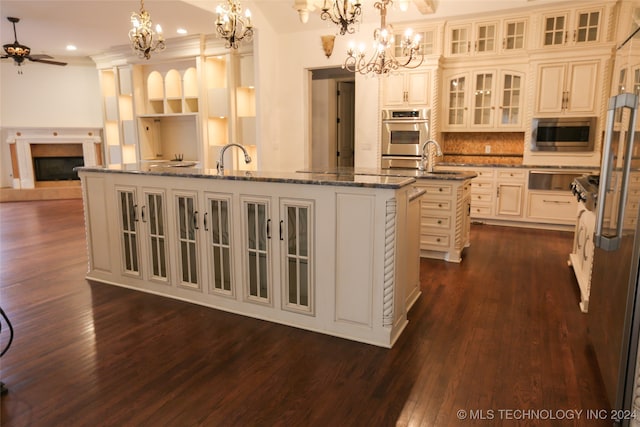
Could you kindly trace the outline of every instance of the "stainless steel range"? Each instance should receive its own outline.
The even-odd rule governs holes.
[[[571,185],[571,190],[578,200],[577,218],[574,239],[573,250],[569,257],[569,263],[573,268],[580,290],[581,300],[579,305],[582,312],[588,312],[594,251],[594,238],[596,218],[596,211],[599,183],[599,175],[584,175],[574,179]]]

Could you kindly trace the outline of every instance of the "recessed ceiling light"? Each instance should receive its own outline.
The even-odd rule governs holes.
[[[177,31],[177,33],[182,35],[187,34],[187,30],[183,28],[178,28]]]
[[[74,45],[69,44],[69,45],[66,46],[66,50],[69,51],[73,51],[77,50],[77,47]]]

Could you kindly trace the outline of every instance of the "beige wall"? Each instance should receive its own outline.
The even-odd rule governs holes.
[[[11,169],[7,142],[7,128],[26,127],[102,127],[102,113],[97,70],[92,62],[79,65],[70,64],[64,67],[33,63],[27,63],[22,68],[22,74],[18,74],[18,69],[10,60],[1,60],[0,65],[0,185],[4,187],[11,186]]]

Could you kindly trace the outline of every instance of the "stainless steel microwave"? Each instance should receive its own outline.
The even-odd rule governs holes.
[[[572,152],[578,152],[593,151],[595,143],[597,117],[583,117],[573,118],[563,117],[561,118],[535,118],[532,120],[531,147],[531,151]]]

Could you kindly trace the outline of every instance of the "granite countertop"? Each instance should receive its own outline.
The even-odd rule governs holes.
[[[445,167],[449,166],[454,167],[472,167],[476,168],[483,167],[506,168],[515,168],[538,169],[549,169],[584,170],[586,171],[599,170],[601,166],[581,166],[575,165],[569,166],[547,165],[531,165],[499,164],[475,163],[464,163],[442,162],[438,162],[435,167]]]
[[[225,170],[221,175],[217,170],[197,167],[190,163],[154,164],[140,164],[142,163],[105,166],[86,166],[74,168],[75,171],[110,173],[117,173],[160,176],[231,180],[316,185],[325,185],[359,187],[393,189],[397,189],[413,184],[416,180],[414,176],[408,175],[356,174],[347,170],[328,172],[317,171],[301,172],[253,171]]]
[[[478,175],[473,172],[464,172],[440,171],[428,172],[415,169],[387,169],[365,168],[337,167],[339,168],[316,169],[302,170],[296,172],[300,173],[315,174],[315,173],[326,174],[350,174],[358,176],[400,177],[408,177],[415,178],[419,180],[451,180],[460,181],[474,178]]]

